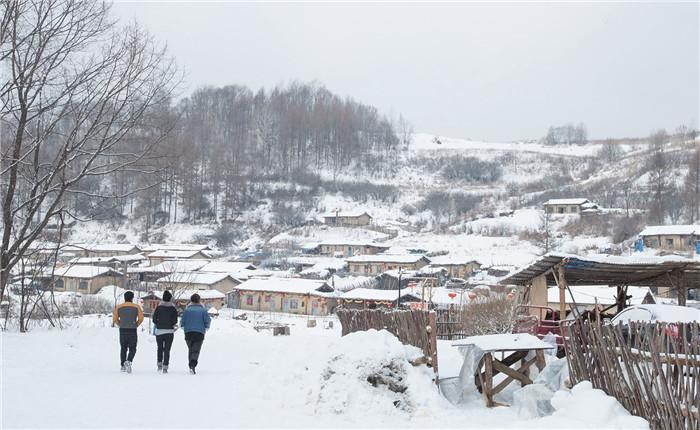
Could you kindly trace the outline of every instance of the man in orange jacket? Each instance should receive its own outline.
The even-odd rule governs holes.
[[[121,370],[123,372],[131,373],[133,360],[136,352],[137,338],[137,329],[143,321],[143,312],[141,308],[138,304],[133,303],[134,293],[131,291],[125,291],[124,296],[125,302],[115,308],[113,314],[113,324],[119,327],[120,335],[120,344],[121,348],[120,352]]]

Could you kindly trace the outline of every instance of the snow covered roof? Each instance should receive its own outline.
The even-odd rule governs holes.
[[[143,261],[147,259],[146,257],[141,254],[131,254],[129,255],[112,256],[104,257],[78,257],[71,260],[70,261],[71,264],[91,264],[95,263],[116,262],[132,262]]]
[[[234,262],[212,261],[198,269],[201,272],[213,272],[234,274],[242,271],[251,270],[256,270],[256,266],[250,263],[244,262]]]
[[[205,290],[183,289],[179,289],[172,292],[174,300],[188,300],[195,293],[199,295],[201,299],[207,300],[210,299],[225,299],[225,294],[217,290]],[[162,300],[163,291],[152,291],[148,293]]]
[[[129,272],[138,272],[161,273],[186,272],[195,271],[208,264],[211,260],[203,259],[174,259],[172,260],[167,260],[153,266],[133,268],[129,268]]]
[[[163,250],[178,251],[197,251],[208,250],[212,249],[207,245],[201,244],[149,244],[147,245],[143,245],[139,248],[147,252]]]
[[[337,291],[347,291],[356,288],[358,288],[372,284],[376,281],[374,277],[358,276],[351,276],[341,277],[337,275],[332,275],[326,282]]]
[[[664,225],[662,226],[648,226],[638,234],[641,236],[671,235],[689,235],[698,234],[700,231],[700,225]]]
[[[366,300],[388,302],[392,302],[398,299],[398,290],[387,290],[363,288],[357,288],[343,293],[340,297],[346,300]],[[421,299],[410,291],[403,289],[401,296],[402,298],[407,297],[413,298],[417,300]]]
[[[570,286],[571,294],[567,290],[565,297],[566,303],[572,304],[574,303],[582,305],[593,305],[597,303],[601,305],[611,305],[616,303],[616,296],[617,292],[615,287],[601,286],[589,285],[591,286],[578,285],[580,286]],[[633,297],[629,301],[630,304],[635,305],[642,303],[647,294],[651,294],[651,289],[647,287],[628,286],[627,290],[627,294]],[[559,291],[558,287],[550,287],[548,290],[548,303],[559,303]],[[572,293],[574,300],[572,302]]]
[[[325,219],[326,218],[345,217],[359,217],[363,215],[368,215],[371,219],[371,214],[370,216],[368,212],[364,211],[342,211],[334,212],[336,211],[332,212],[329,212],[322,215]]]
[[[138,251],[142,250],[139,247],[133,244],[92,244],[83,243],[71,245],[73,249],[85,250],[95,252],[129,252],[135,249]]]
[[[440,255],[438,256],[430,257],[430,261],[432,266],[437,266],[460,265],[465,265],[471,263],[478,263],[477,260],[471,257],[465,256]]]
[[[193,272],[175,272],[157,280],[157,282],[162,283],[187,284],[191,284],[212,285],[221,281],[227,278],[233,279],[231,276],[225,273],[204,273],[195,271]]]
[[[370,241],[352,240],[336,239],[334,240],[326,240],[318,243],[318,245],[335,246],[361,246],[374,247],[386,249],[390,248],[390,246],[377,243]]]
[[[54,276],[90,279],[99,276],[111,275],[112,276],[121,276],[121,273],[111,268],[102,266],[80,265],[72,265],[58,268],[55,268],[54,272]],[[44,272],[46,276],[51,276],[51,271],[49,270]]]
[[[297,278],[284,278],[273,277],[269,278],[252,278],[235,287],[236,290],[243,291],[275,292],[301,294],[323,295],[333,292],[333,288],[328,285],[326,281]]]
[[[206,257],[210,256],[205,251],[199,250],[158,250],[149,254],[149,258],[190,258],[200,253]]]
[[[345,260],[339,258],[329,257],[291,257],[286,259],[287,262],[291,264],[306,266],[314,268],[316,270],[326,269],[330,269],[339,270],[345,267]]]
[[[350,257],[345,260],[349,263],[395,263],[412,264],[424,259],[428,262],[431,261],[422,254],[376,254],[374,255],[363,255]]]
[[[548,205],[582,205],[586,203],[589,203],[589,200],[584,198],[570,198],[566,199],[550,199],[543,204]]]

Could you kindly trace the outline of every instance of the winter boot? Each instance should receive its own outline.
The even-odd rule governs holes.
[[[194,367],[190,367],[190,373],[191,375],[195,375],[196,373],[195,369]]]
[[[124,364],[122,364],[120,369],[122,373],[123,372],[126,372],[126,368]]]
[[[166,365],[162,366],[162,372],[163,374],[167,374],[168,372],[168,367],[169,366]]]
[[[126,370],[127,373],[131,373],[132,371],[132,363],[129,361],[125,361],[124,366]]]
[[[159,372],[163,371],[164,367],[162,363],[163,362],[158,362],[157,365],[157,369]]]

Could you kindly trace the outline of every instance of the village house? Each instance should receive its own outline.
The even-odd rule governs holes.
[[[199,260],[212,258],[206,251],[196,250],[158,250],[151,253],[147,256],[151,265],[156,265],[167,260],[180,259],[178,260],[187,259],[195,259]]]
[[[71,253],[77,257],[107,257],[138,254],[142,252],[138,246],[131,244],[75,244],[62,247],[62,251]]]
[[[207,309],[213,308],[218,310],[224,307],[226,298],[225,294],[217,290],[196,290],[185,289],[173,291],[173,297],[172,301],[180,313],[189,304],[191,296],[196,293],[200,296],[200,303]],[[141,297],[144,315],[150,316],[158,305],[162,299],[163,291],[151,291],[148,295]]]
[[[571,198],[567,199],[550,199],[544,203],[544,209],[547,214],[582,214],[599,212],[598,206],[587,199],[583,198]]]
[[[431,265],[427,265],[417,270],[403,270],[399,271],[398,269],[388,270],[376,276],[376,288],[381,289],[399,289],[399,278],[401,285],[401,289],[419,285],[428,285],[436,287],[444,282],[447,274],[446,269],[441,267],[435,267]]]
[[[52,288],[52,282],[54,291],[68,291],[89,294],[95,294],[103,287],[110,285],[115,285],[120,286],[123,282],[123,277],[122,273],[111,268],[103,266],[75,265],[56,268],[53,272],[53,279],[51,276],[51,271],[46,271],[42,279],[42,286],[47,289]]]
[[[398,269],[409,270],[416,270],[429,264],[430,260],[424,256],[419,254],[377,254],[375,255],[364,255],[347,258],[348,270],[350,274],[359,275],[378,275],[386,271]]]
[[[196,271],[211,262],[207,259],[195,259],[191,260],[181,259],[175,259],[173,260],[167,260],[154,266],[136,267],[128,267],[127,270],[130,277],[134,277],[143,282],[155,282],[159,279],[169,274],[174,273],[191,272]]]
[[[319,245],[319,254],[324,256],[337,257],[348,257],[360,255],[372,255],[384,252],[390,248],[389,246],[378,244],[371,242],[345,241],[339,240],[341,241],[331,241],[321,242]]]
[[[698,240],[700,239],[700,226],[696,225],[667,225],[663,226],[648,226],[638,235],[642,245],[637,249],[646,247],[656,249],[671,251],[686,251],[695,252],[697,247]]]
[[[348,309],[377,309],[381,308],[388,309],[395,308],[398,301],[398,290],[385,290],[365,288],[356,288],[344,293],[340,297],[339,304]],[[407,290],[402,290],[401,295],[401,303],[406,304],[419,302],[421,301],[419,297]]]
[[[225,273],[204,273],[203,272],[176,272],[168,275],[157,280],[159,290],[177,290],[181,289],[198,290],[216,290],[225,293],[232,291],[241,282]]]
[[[331,226],[344,226],[348,227],[365,226],[371,224],[372,217],[366,212],[346,212],[337,211],[329,213],[323,215],[324,223]]]
[[[328,315],[334,310],[336,303],[336,297],[333,288],[324,281],[295,278],[254,278],[237,285],[233,292],[229,293],[229,305],[243,310],[273,312],[279,312],[308,315]]]
[[[471,275],[475,271],[479,270],[482,265],[475,260],[467,257],[462,257],[446,255],[442,255],[440,256],[430,257],[431,266],[441,267],[446,268],[447,274],[450,278],[460,278],[465,279]]]

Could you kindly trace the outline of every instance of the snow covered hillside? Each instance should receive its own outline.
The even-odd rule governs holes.
[[[280,428],[404,428],[408,427],[453,428],[593,428],[646,429],[649,425],[642,419],[630,416],[613,398],[583,383],[569,391],[557,391],[553,404],[555,409],[549,417],[537,418],[515,408],[487,409],[481,399],[456,407],[443,398],[431,380],[433,372],[424,366],[413,367],[409,362],[419,351],[413,347],[404,346],[388,332],[360,332],[340,338],[337,320],[334,329],[306,328],[306,317],[275,315],[276,320],[291,324],[291,335],[273,337],[269,331],[256,332],[253,328],[256,320],[240,321],[231,319],[229,313],[223,312],[214,322],[205,340],[197,376],[187,374],[185,343],[180,332],[175,334],[169,375],[156,373],[155,342],[145,329],[140,334],[133,374],[120,373],[118,356],[118,331],[110,327],[109,317],[89,316],[70,319],[70,327],[62,331],[37,329],[30,335],[6,332],[2,334],[2,404],[0,428],[241,428],[257,427]],[[380,375],[404,388],[397,390],[381,383],[374,385],[367,380],[371,375]],[[455,363],[442,362],[456,357],[453,351],[445,351],[440,367],[455,368]],[[258,314],[257,323],[270,316]]]

